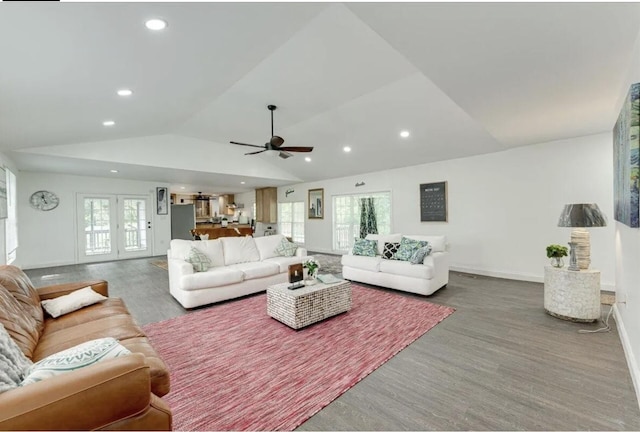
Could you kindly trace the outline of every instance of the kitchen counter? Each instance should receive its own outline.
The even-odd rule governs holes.
[[[197,236],[208,234],[210,239],[216,239],[222,237],[236,237],[251,236],[253,235],[253,231],[250,225],[246,224],[229,224],[226,228],[222,228],[220,224],[196,224],[196,228],[190,231],[192,235],[199,235]]]

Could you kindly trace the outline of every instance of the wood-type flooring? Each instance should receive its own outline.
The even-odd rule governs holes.
[[[451,272],[449,285],[427,298],[394,291],[399,295],[406,295],[457,308],[453,314],[300,426],[302,430],[640,430],[640,411],[614,320],[611,333],[579,334],[578,329],[596,329],[602,324],[580,324],[557,319],[543,312],[543,284],[502,279]],[[162,257],[28,270],[26,271],[36,286],[86,279],[104,279],[108,281],[111,295],[122,297],[140,325],[188,313],[169,295],[167,271],[150,263]]]

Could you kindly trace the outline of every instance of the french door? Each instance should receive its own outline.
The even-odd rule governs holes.
[[[78,194],[77,200],[78,256],[78,262],[84,262],[103,261],[128,258],[151,256],[152,248],[150,197],[141,195],[83,194]]]

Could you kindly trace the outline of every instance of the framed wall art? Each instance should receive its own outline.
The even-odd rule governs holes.
[[[157,197],[157,215],[168,215],[168,187],[156,187]]]
[[[640,82],[631,86],[623,105],[613,131],[614,187],[614,219],[633,228],[640,228],[640,99]]]
[[[441,182],[420,184],[420,200],[421,222],[448,222],[447,187],[447,181]]]
[[[320,188],[321,189],[312,189],[308,190],[308,219],[323,219],[324,209],[324,189]]]

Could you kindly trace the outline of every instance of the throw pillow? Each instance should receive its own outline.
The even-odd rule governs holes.
[[[24,354],[0,322],[0,393],[18,387],[32,363]]]
[[[396,253],[396,259],[403,261],[409,261],[412,256],[418,249],[427,245],[427,241],[414,240],[406,237],[402,237],[398,250]]]
[[[211,264],[211,261],[208,256],[196,248],[195,247],[191,247],[189,254],[186,260],[187,262],[191,263],[193,267],[196,272],[203,272],[207,271]]]
[[[86,287],[65,295],[52,299],[50,299],[41,301],[42,307],[46,310],[48,314],[55,318],[68,313],[107,299],[108,298],[96,292],[90,287]]]
[[[377,241],[375,240],[360,239],[356,239],[353,249],[353,255],[368,256],[376,256],[377,248]]]
[[[47,378],[74,371],[94,364],[105,360],[130,354],[132,353],[113,338],[109,337],[89,341],[47,357],[33,364],[28,370],[26,376],[20,385],[23,386],[41,381]]]
[[[397,251],[400,245],[400,243],[391,243],[385,242],[382,256],[383,258],[384,259],[395,260]]]
[[[282,238],[281,242],[279,244],[274,251],[281,256],[290,257],[294,256],[298,247],[295,243],[289,242],[286,238]]]
[[[427,245],[416,250],[409,260],[410,264],[422,264],[424,260],[425,257],[431,252],[432,248],[430,244],[427,244]]]

